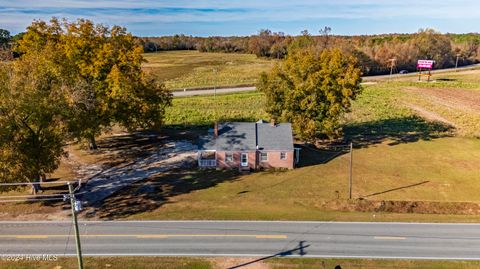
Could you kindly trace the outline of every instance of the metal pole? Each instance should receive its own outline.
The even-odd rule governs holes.
[[[77,216],[75,208],[75,199],[73,195],[73,188],[71,183],[68,183],[68,185],[70,200],[72,212],[72,218],[74,227],[76,243],[76,249],[78,261],[78,267],[79,269],[83,269],[83,262],[81,248],[81,247],[78,224],[77,220]]]
[[[392,80],[393,68],[393,61],[392,59],[391,65],[390,76],[390,80]]]
[[[353,142],[351,142],[350,145],[350,164],[349,181],[349,199],[352,199],[352,189],[353,173]]]
[[[457,54],[456,56],[455,71],[456,72],[457,72],[458,64],[459,56],[461,55]]]

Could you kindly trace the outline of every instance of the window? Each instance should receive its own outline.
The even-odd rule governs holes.
[[[280,155],[280,159],[282,160],[286,160],[287,158],[286,152],[281,152]]]
[[[244,167],[248,166],[248,154],[246,153],[241,153],[241,166]]]
[[[260,160],[263,161],[268,161],[268,154],[265,152],[261,152],[260,155]]]
[[[228,162],[233,162],[233,153],[229,152],[226,152],[225,155],[225,161]]]

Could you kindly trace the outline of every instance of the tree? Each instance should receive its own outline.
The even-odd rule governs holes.
[[[356,59],[350,56],[346,56],[337,49],[329,49],[318,51],[308,34],[304,34],[302,38],[293,42],[289,48],[286,60],[282,63],[275,66],[271,72],[262,74],[258,87],[266,96],[266,110],[274,120],[290,121],[297,136],[305,141],[313,141],[317,138],[322,137],[334,138],[340,134],[339,125],[339,120],[342,114],[350,109],[351,101],[360,93],[361,71],[356,66]]]
[[[439,33],[432,29],[420,29],[414,41],[415,44],[418,50],[418,55],[424,59],[428,59],[435,60],[436,64],[439,68],[443,68],[451,65],[453,61],[453,57],[451,44],[450,39],[446,36]]]
[[[66,129],[63,123],[63,113],[66,108],[66,99],[55,73],[55,67],[43,58],[44,55],[32,54],[10,64],[0,65],[0,182],[40,182],[43,176],[54,171],[58,166],[61,157],[64,153],[63,148],[66,137]],[[34,184],[32,190],[35,195],[40,188],[40,185]]]
[[[4,29],[0,29],[0,48],[6,47],[7,46],[11,39],[10,33],[9,31]]]
[[[4,29],[0,29],[0,61],[10,60],[12,58],[11,49],[10,50],[11,45],[10,45],[12,38],[9,31]]]
[[[171,103],[171,95],[163,84],[152,81],[142,70],[141,65],[144,60],[142,56],[143,49],[126,29],[118,26],[110,28],[100,24],[96,25],[88,20],[80,19],[72,23],[65,20],[61,22],[54,17],[49,24],[43,21],[34,21],[18,43],[17,50],[27,57],[40,51],[55,51],[55,55],[49,54],[47,61],[57,66],[58,75],[63,87],[68,93],[70,119],[67,123],[70,131],[75,137],[88,139],[91,150],[97,148],[95,138],[100,133],[114,124],[119,124],[130,130],[138,128],[157,128],[161,125],[165,108]]]
[[[323,49],[325,49],[329,47],[330,39],[330,34],[332,30],[331,27],[325,26],[324,28],[319,30],[319,33],[321,37],[322,42],[321,43]]]

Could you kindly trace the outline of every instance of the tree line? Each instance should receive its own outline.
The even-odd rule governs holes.
[[[480,34],[473,33],[469,34],[442,34],[432,29],[420,29],[417,33],[409,34],[394,34],[372,35],[346,36],[332,35],[330,27],[326,27],[319,31],[319,35],[311,35],[313,41],[318,48],[336,48],[348,55],[356,57],[364,75],[384,74],[390,71],[391,59],[395,59],[397,69],[413,71],[416,69],[416,60],[421,59],[431,59],[436,61],[438,68],[454,67],[458,55],[459,65],[465,65],[480,62]],[[260,30],[258,34],[244,37],[197,37],[182,35],[159,37],[139,37],[138,40],[147,52],[152,52],[166,50],[198,50],[202,52],[251,53],[259,57],[278,58],[285,58],[288,46],[294,41],[304,35],[309,33],[305,31],[298,36],[287,35],[281,32],[273,32],[269,30]]]
[[[437,62],[436,68],[454,67],[458,56],[458,64],[461,66],[480,62],[480,34],[475,33],[465,34],[442,34],[432,29],[420,29],[417,33],[409,34],[392,34],[348,36],[332,35],[330,27],[325,27],[316,35],[312,35],[306,31],[297,36],[287,35],[281,32],[273,32],[267,29],[261,30],[257,34],[249,36],[213,37],[197,37],[185,35],[180,35],[156,37],[135,37],[136,42],[143,47],[145,52],[152,52],[174,50],[197,50],[201,52],[250,53],[260,57],[282,59],[286,57],[288,46],[297,39],[306,34],[310,35],[317,47],[321,49],[330,48],[336,48],[348,55],[356,57],[363,74],[368,75],[384,74],[390,71],[392,59],[395,59],[395,69],[400,70],[415,71],[417,59],[431,59]],[[0,29],[0,59],[11,58],[18,55],[11,44],[17,43],[24,33],[11,37],[7,31]]]
[[[64,148],[67,142],[75,140],[88,142],[90,149],[96,149],[95,137],[115,125],[123,126],[129,130],[144,129],[155,129],[161,126],[166,107],[171,104],[171,95],[164,85],[144,73],[141,66],[144,60],[142,56],[143,50],[135,38],[122,27],[117,26],[109,27],[82,19],[73,22],[63,21],[53,18],[50,22],[34,21],[14,46],[19,56],[10,61],[0,62],[0,182],[39,182],[47,173],[51,173],[58,167],[61,157],[65,155]],[[34,184],[34,194],[40,186]]]

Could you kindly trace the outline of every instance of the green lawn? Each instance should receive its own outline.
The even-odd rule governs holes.
[[[132,219],[216,219],[311,220],[370,220],[389,221],[393,220],[414,221],[470,221],[480,219],[478,215],[465,218],[443,215],[374,213],[362,212],[363,201],[348,202],[348,155],[342,155],[325,164],[315,163],[288,172],[261,172],[243,175],[230,172],[212,171],[208,172],[196,171],[182,171],[153,179],[162,186],[154,197],[131,204],[121,204],[128,212],[123,215],[118,215],[121,211],[118,198],[112,198],[98,212],[114,210],[115,214],[107,217],[124,217]],[[420,205],[427,212],[440,209],[452,214],[460,213],[452,202],[480,202],[478,178],[478,160],[480,156],[480,140],[465,138],[444,138],[428,141],[421,141],[391,145],[387,142],[354,150],[354,177],[353,194],[354,198],[363,197],[369,201],[431,201],[440,203]],[[321,161],[316,152],[304,152],[302,156],[310,161],[316,158]],[[125,190],[126,194],[136,193],[136,190]],[[178,184],[179,178],[184,184]]]
[[[166,125],[202,126],[211,126],[215,120],[222,121],[255,121],[261,118],[268,119],[268,116],[264,110],[263,106],[264,100],[264,95],[256,91],[231,94],[226,94],[214,96],[212,95],[177,98],[173,98],[173,106],[167,109],[165,120]]]
[[[170,89],[174,90],[188,88],[198,88],[226,86],[251,85],[255,84],[261,72],[270,70],[275,61],[266,59],[261,59],[252,54],[212,53],[201,53],[197,51],[166,51],[168,52],[149,53],[143,55],[147,61],[143,66],[145,70],[153,74],[160,79],[165,81],[166,86]]]
[[[195,258],[182,258],[160,257],[84,257],[84,268],[87,269],[112,268],[117,269],[187,269],[212,269],[214,268],[211,262],[205,259]],[[71,269],[78,268],[77,259],[73,257],[67,258],[59,256],[58,261],[6,261],[0,258],[0,268],[7,269]]]
[[[349,162],[348,155],[333,156],[333,152],[306,150],[301,152],[302,166],[292,171],[276,172],[267,171],[243,175],[232,172],[188,170],[172,171],[150,179],[157,188],[156,193],[138,196],[136,186],[119,193],[108,200],[97,212],[97,217],[105,219],[125,218],[130,219],[195,219],[306,220],[413,221],[480,221],[480,190],[479,177],[480,141],[475,134],[480,128],[479,108],[476,101],[480,96],[480,83],[474,80],[472,73],[451,73],[456,80],[429,83],[410,81],[382,81],[364,86],[364,91],[353,104],[351,113],[346,114],[342,121],[346,138],[354,140],[353,191],[354,201],[347,201]],[[263,109],[264,94],[253,91],[226,95],[174,98],[172,107],[167,110],[166,121],[167,126],[179,129],[210,126],[215,121],[252,121],[268,117]],[[445,79],[451,74],[442,74]]]
[[[355,145],[353,170],[354,174],[353,198],[365,200],[347,201],[348,185],[348,155],[340,155],[327,162],[332,153],[302,150],[303,167],[287,172],[263,172],[241,175],[218,172],[181,171],[151,180],[165,183],[180,178],[188,178],[177,191],[172,192],[167,188],[161,194],[162,200],[154,198],[148,210],[133,210],[120,216],[133,219],[264,219],[317,220],[478,221],[480,217],[470,212],[480,212],[480,186],[478,182],[480,151],[480,140],[470,134],[477,129],[476,114],[472,113],[462,122],[437,108],[449,104],[425,105],[421,103],[438,97],[436,92],[420,91],[411,93],[408,88],[421,85],[422,89],[447,90],[468,90],[473,99],[479,96],[478,82],[469,82],[467,88],[458,73],[459,80],[426,84],[413,81],[390,82],[386,81],[371,85],[365,85],[363,94],[353,103],[352,112],[347,114],[342,121],[346,137],[353,140]],[[250,121],[268,117],[262,108],[264,97],[262,93],[249,92],[226,95],[177,98],[167,114],[167,125],[209,125],[215,120]],[[425,118],[425,115],[411,108],[412,103],[434,115],[448,118],[455,126],[433,119]],[[382,205],[380,201],[393,201],[391,205]],[[460,109],[466,98],[458,100]],[[369,212],[378,210],[383,211],[375,214]],[[450,114],[456,108],[450,106]]]
[[[275,258],[253,263],[249,268],[280,269],[334,269],[337,265],[344,269],[381,269],[390,268],[413,269],[448,269],[452,268],[461,269],[472,269],[480,267],[480,262],[476,261],[442,261],[420,260],[408,260],[354,259],[324,259],[280,258]],[[182,258],[160,257],[84,257],[84,263],[85,269],[109,268],[128,269],[224,269],[226,264],[229,266],[234,266],[253,261],[259,258],[229,258],[227,263],[224,258]],[[58,261],[19,261],[13,262],[0,260],[0,267],[6,269],[50,269],[54,268],[63,269],[72,269],[77,268],[77,262],[75,257],[65,258],[61,257]]]
[[[476,261],[438,261],[416,260],[382,260],[360,259],[275,259],[268,261],[271,265],[270,269],[289,269],[293,268],[300,269],[333,269],[339,266],[343,269],[384,269],[388,268],[411,269],[448,269],[452,268],[459,269],[471,269],[480,267],[480,262]]]

